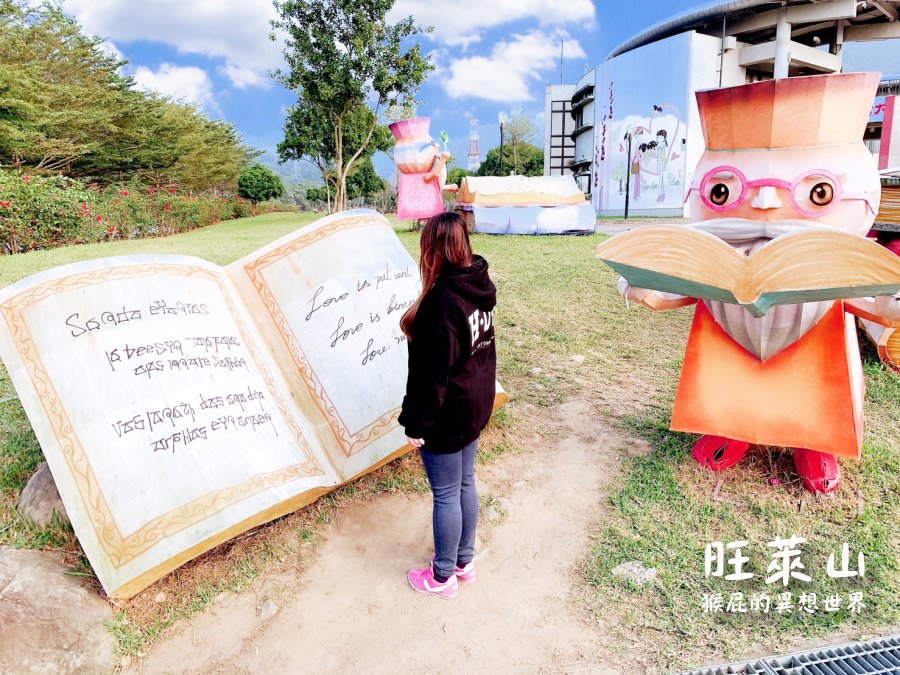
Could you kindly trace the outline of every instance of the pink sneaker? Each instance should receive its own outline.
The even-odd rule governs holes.
[[[476,571],[474,565],[474,561],[471,561],[463,567],[455,566],[454,572],[457,578],[460,583],[471,583],[476,581]],[[432,567],[436,556],[434,554],[431,559]]]
[[[463,567],[455,567],[455,573],[456,577],[460,583],[471,583],[476,581],[476,572],[474,564],[474,561],[471,561]]]
[[[447,582],[441,583],[434,578],[432,567],[421,569],[413,569],[409,570],[407,577],[410,584],[415,591],[422,593],[436,595],[444,599],[453,599],[457,597],[459,589],[459,582],[455,575],[448,578]]]

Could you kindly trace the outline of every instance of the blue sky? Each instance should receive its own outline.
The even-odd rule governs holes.
[[[499,143],[499,116],[516,106],[534,120],[542,139],[544,86],[560,81],[560,42],[564,43],[562,69],[565,82],[575,82],[588,66],[597,65],[616,46],[648,26],[703,3],[696,0],[644,0],[635,3],[606,0],[457,0],[448,3],[431,0],[397,0],[393,12],[398,16],[412,14],[420,24],[434,26],[434,32],[421,38],[425,51],[431,54],[437,67],[421,91],[418,114],[432,117],[432,135],[447,131],[458,164],[465,166],[470,118],[478,119],[482,154]],[[273,9],[270,0],[96,0],[64,0],[62,7],[92,33],[107,38],[106,46],[131,61],[127,70],[141,86],[195,102],[212,116],[233,122],[250,144],[267,151],[267,157],[273,162],[287,107],[293,103],[292,95],[270,79],[266,72],[281,65],[281,44],[268,40]],[[882,69],[900,62],[900,40],[889,42],[847,45],[845,55],[846,70]],[[376,166],[385,177],[391,175],[394,167],[386,156],[376,158]]]

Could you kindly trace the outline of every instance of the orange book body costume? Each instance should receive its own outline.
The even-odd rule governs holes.
[[[770,358],[762,361],[744,349],[717,324],[703,301],[697,304],[675,401],[671,425],[672,430],[722,436],[755,444],[801,447],[846,457],[858,458],[862,444],[864,382],[854,322],[844,311],[843,303],[839,301],[800,339]]]

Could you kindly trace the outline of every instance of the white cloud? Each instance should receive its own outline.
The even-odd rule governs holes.
[[[109,55],[114,57],[121,61],[125,58],[122,52],[116,46],[113,42],[107,40],[99,44],[100,49],[105,52]]]
[[[169,63],[163,63],[156,72],[144,66],[136,67],[133,77],[138,87],[150,91],[156,91],[177,99],[195,103],[208,111],[222,113],[213,96],[212,83],[207,73],[203,69],[191,66],[182,67]]]
[[[451,96],[484,98],[503,101],[532,99],[528,89],[558,62],[559,40],[563,26],[594,27],[596,11],[593,0],[492,0],[455,0],[452,6],[432,0],[398,0],[389,15],[392,21],[411,14],[418,23],[435,27],[430,39],[441,46],[433,52],[439,68],[431,77],[443,84]],[[142,41],[167,44],[182,54],[196,54],[223,61],[217,70],[237,89],[271,86],[267,71],[283,65],[282,41],[269,41],[270,23],[276,14],[271,0],[131,0],[63,0],[66,11],[76,17],[88,31],[112,40],[119,47]],[[490,45],[490,53],[459,59],[457,54],[449,54],[448,46],[456,50],[480,43],[487,52],[488,44],[483,41],[487,30],[508,24],[529,21],[534,27]],[[584,52],[576,40],[567,40],[565,58],[584,58]]]
[[[448,73],[447,66],[445,62],[447,55],[444,50],[438,49],[433,49],[427,53],[428,58],[430,58],[433,68],[429,77],[438,78],[442,78]]]
[[[560,40],[565,39],[564,59],[583,59],[587,56],[578,41],[568,37],[564,32],[549,33],[542,30],[535,30],[528,33],[514,35],[508,40],[502,40],[496,43],[488,56],[475,56],[456,59],[449,67],[450,75],[444,81],[444,87],[448,95],[454,98],[471,97],[500,102],[509,102],[534,100],[533,83],[543,79],[544,73],[558,65]]]
[[[434,27],[432,38],[447,45],[466,48],[482,39],[485,30],[519,20],[536,19],[543,26],[575,24],[588,28],[593,27],[595,19],[595,8],[592,0],[492,0],[488,2],[481,0],[456,0],[450,5],[432,0],[397,0],[389,16],[394,20],[411,14],[419,24]]]
[[[121,45],[141,41],[159,42],[173,47],[183,54],[195,54],[226,60],[222,71],[236,87],[267,86],[269,79],[266,71],[282,64],[281,43],[268,40],[271,29],[268,22],[276,16],[272,0],[144,0],[137,2],[126,0],[64,0],[64,9],[71,14],[91,33],[111,39]]]
[[[251,87],[267,88],[271,86],[271,80],[266,76],[253,69],[229,63],[218,70],[229,79],[234,87],[240,89],[244,89]]]

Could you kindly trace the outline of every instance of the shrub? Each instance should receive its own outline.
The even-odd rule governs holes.
[[[276,174],[261,164],[257,163],[243,171],[238,180],[238,192],[239,196],[249,200],[255,205],[261,202],[280,197],[284,194],[285,189],[282,181]]]
[[[28,175],[18,170],[0,171],[0,252],[17,253],[66,245],[117,239],[127,239],[170,235],[213,224],[219,221],[250,216],[250,203],[238,197],[225,198],[214,195],[198,195],[184,194],[172,186],[144,186],[136,182],[108,188],[104,191],[88,187],[79,181],[61,177],[44,177]],[[265,204],[265,211],[290,210],[288,205]]]
[[[7,253],[17,253],[38,248],[49,248],[71,243],[82,243],[96,240],[102,228],[102,217],[94,214],[91,206],[92,194],[79,182],[61,177],[47,178],[32,176],[16,171],[0,172],[0,244]]]

